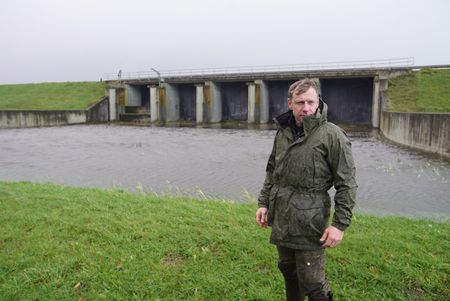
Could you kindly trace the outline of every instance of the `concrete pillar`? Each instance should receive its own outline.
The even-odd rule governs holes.
[[[204,105],[204,86],[200,84],[199,84],[197,85],[196,86],[196,123],[203,123]]]
[[[380,124],[380,113],[381,115],[380,106],[380,101],[379,84],[379,80],[378,75],[374,77],[373,89],[373,93],[372,112],[372,127],[377,128],[379,128]]]
[[[160,114],[160,110],[159,91],[159,86],[151,86],[150,89],[150,108],[151,122],[161,121]]]
[[[262,80],[255,80],[255,84],[257,85],[257,91],[260,93],[257,93],[257,101],[259,98],[259,121],[261,124],[268,123],[269,121],[269,94],[267,82]]]
[[[150,114],[152,106],[151,101],[152,86],[151,85],[147,85],[147,87],[149,90],[149,96],[150,94],[149,98],[150,96],[148,107],[148,111]]]
[[[112,88],[114,89],[108,89],[109,99],[109,121],[112,121],[117,120],[117,112],[116,89]]]
[[[256,84],[252,82],[248,83],[247,82],[248,90],[248,123],[255,123],[257,120],[256,115],[257,117],[257,113],[256,94]]]
[[[165,83],[163,84],[165,91],[166,100],[163,104],[167,107],[165,109],[166,115],[162,118],[166,121],[178,121],[180,118],[180,101],[178,87],[172,84]]]
[[[211,81],[207,81],[204,85],[208,87],[206,95],[207,94],[208,94],[206,98],[207,109],[209,118],[207,121],[215,123],[218,122],[222,121],[222,103],[220,85],[216,83]]]
[[[127,97],[126,106],[141,106],[142,104],[142,97],[140,89],[137,87],[130,85],[126,84],[128,85],[125,85],[126,89],[126,93]]]

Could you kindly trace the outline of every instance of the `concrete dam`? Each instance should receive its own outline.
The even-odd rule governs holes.
[[[366,125],[378,128],[380,124],[380,115],[386,104],[386,95],[389,78],[409,71],[413,63],[412,59],[399,59],[397,60],[365,62],[361,64],[330,66],[308,66],[308,68],[275,68],[268,70],[234,70],[228,69],[218,70],[212,69],[201,72],[184,71],[162,72],[153,69],[154,73],[140,73],[118,74],[116,79],[107,81],[110,104],[110,115],[112,120],[143,120],[158,123],[183,122],[195,124],[215,123],[231,121],[244,122],[251,124],[267,124],[275,117],[287,110],[287,93],[289,85],[301,78],[310,77],[319,78],[321,85],[321,97],[329,106],[328,119],[333,122]]]

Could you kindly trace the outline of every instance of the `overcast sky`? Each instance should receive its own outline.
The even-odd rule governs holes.
[[[450,64],[450,0],[379,0],[373,1],[351,0],[340,1],[314,0],[305,1],[283,0],[158,0],[0,0],[0,84],[12,83],[78,81],[94,81],[104,77],[106,73],[144,71],[153,68],[160,70],[175,69],[275,65],[414,57],[415,65]]]

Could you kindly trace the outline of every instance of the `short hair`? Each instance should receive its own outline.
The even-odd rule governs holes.
[[[310,89],[311,87],[315,90],[318,95],[320,95],[320,83],[318,79],[314,78],[304,78],[304,79],[297,81],[290,86],[288,92],[288,99],[291,99],[294,94],[298,95],[304,93]]]

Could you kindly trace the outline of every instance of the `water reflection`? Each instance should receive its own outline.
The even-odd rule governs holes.
[[[54,182],[72,185],[123,189],[146,192],[190,195],[198,197],[211,197],[244,201],[254,198],[258,193],[264,179],[264,170],[275,132],[268,130],[144,127],[109,125],[82,125],[65,127],[0,130],[0,180],[22,180],[42,182]],[[429,158],[415,152],[382,142],[376,132],[350,132],[357,169],[357,175],[359,187],[357,209],[365,211],[384,214],[396,214],[444,219],[450,216],[450,164],[445,161]]]

